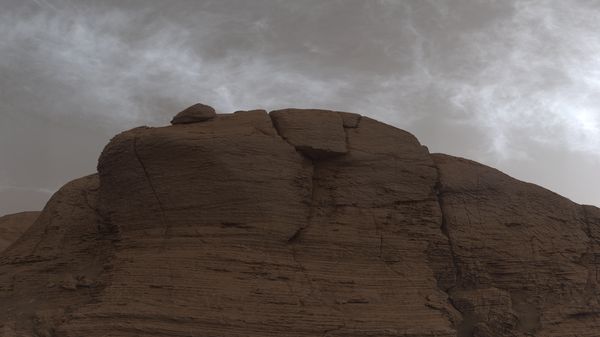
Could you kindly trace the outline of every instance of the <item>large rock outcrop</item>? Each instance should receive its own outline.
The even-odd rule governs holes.
[[[9,248],[0,255],[0,320],[5,336],[350,336],[595,336],[598,326],[597,252],[600,233],[600,209],[578,205],[538,186],[517,181],[496,170],[465,159],[438,154],[432,155],[409,133],[360,115],[333,111],[288,109],[268,113],[263,110],[244,111],[157,128],[139,127],[113,137],[99,158],[98,173],[72,181],[54,195],[36,222]]]
[[[596,336],[600,330],[598,296],[598,273],[600,246],[600,208],[578,205],[552,192],[535,185],[515,180],[497,170],[465,159],[434,153],[433,158],[439,173],[439,200],[443,215],[443,230],[449,239],[456,269],[456,281],[447,289],[454,304],[468,324],[461,325],[458,331],[470,331],[472,322],[477,336],[498,335],[498,330],[510,336],[531,332],[537,336]]]

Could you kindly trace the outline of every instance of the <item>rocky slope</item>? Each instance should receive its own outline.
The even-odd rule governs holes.
[[[7,215],[0,217],[0,252],[7,248],[13,242],[36,220],[41,212],[37,211],[32,211],[28,212],[23,212]]]
[[[99,158],[98,173],[72,181],[54,195],[38,219],[12,246],[0,254],[0,322],[5,336],[481,336],[596,336],[598,327],[598,274],[596,256],[600,240],[600,209],[578,205],[541,187],[517,181],[494,169],[468,160],[429,152],[412,134],[357,114],[319,110],[242,111],[231,114],[215,114],[211,107],[198,105],[179,113],[170,126],[159,128],[139,127],[113,137]]]

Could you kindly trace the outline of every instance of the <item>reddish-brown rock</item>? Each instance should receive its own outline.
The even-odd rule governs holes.
[[[8,248],[0,254],[0,320],[4,325],[5,335],[10,336],[15,331],[24,336],[35,336],[36,330],[47,330],[53,333],[57,324],[61,323],[66,313],[91,301],[93,296],[103,289],[103,285],[95,282],[109,264],[114,250],[111,244],[114,237],[96,210],[96,196],[98,189],[98,175],[94,174],[70,182],[53,195],[35,222]],[[95,283],[93,287],[76,284],[74,288],[71,279],[79,279],[84,278]],[[44,336],[43,332],[38,332],[39,336]]]
[[[467,320],[475,322],[475,336],[501,335],[511,336],[534,332],[536,336],[597,336],[599,324],[596,319],[600,311],[598,303],[598,255],[600,251],[600,210],[596,207],[579,205],[539,186],[515,180],[497,170],[472,161],[441,154],[433,154],[433,158],[439,173],[439,199],[444,218],[443,229],[449,238],[456,270],[456,281],[449,290],[453,302]],[[504,334],[494,328],[504,324]],[[471,328],[461,326],[459,331],[465,331]]]
[[[344,154],[348,152],[346,142],[346,134],[344,131],[344,121],[342,117],[339,113],[331,111],[319,110],[284,109],[270,112],[270,116],[276,129],[281,137],[307,156],[314,159],[336,156]]]
[[[600,209],[579,205],[537,186],[520,182],[476,162],[444,155],[432,155],[409,133],[356,114],[316,110],[287,109],[269,113],[263,110],[242,111],[198,122],[159,128],[140,127],[115,136],[100,155],[98,173],[70,182],[54,195],[36,222],[10,248],[0,254],[0,321],[5,335],[58,336],[414,336],[594,336],[597,325],[597,245],[600,234]]]
[[[217,116],[215,110],[210,106],[198,103],[187,108],[180,112],[172,119],[171,124],[184,124],[200,122],[214,118]]]
[[[28,212],[23,212],[7,215],[0,217],[0,252],[5,249],[20,236],[28,229],[38,217],[41,212],[39,211],[30,211]]]

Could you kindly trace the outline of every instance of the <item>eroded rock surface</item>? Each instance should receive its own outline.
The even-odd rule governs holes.
[[[460,158],[429,153],[412,134],[357,114],[318,110],[287,109],[276,111],[253,110],[220,115],[197,123],[185,123],[159,128],[138,127],[115,136],[100,155],[98,173],[70,182],[54,195],[36,222],[0,258],[0,318],[5,334],[64,336],[387,336],[596,336],[597,326],[597,253],[600,234],[600,209],[578,205],[538,186],[520,182],[486,166]]]
[[[197,103],[185,109],[179,113],[172,119],[171,124],[186,124],[200,122],[214,118],[217,116],[215,110],[210,106],[199,103]]]
[[[36,330],[46,330],[54,332],[55,325],[63,322],[63,317],[73,309],[91,302],[104,288],[103,284],[95,282],[103,271],[109,268],[114,250],[112,243],[114,237],[97,211],[97,194],[99,181],[97,173],[70,182],[53,195],[35,222],[7,249],[0,254],[0,320],[4,325],[6,335],[18,332],[17,336],[36,335]],[[83,278],[93,281],[85,286],[71,283],[71,278]],[[57,312],[60,318],[48,318],[51,312]]]
[[[485,332],[502,322],[507,336],[535,333],[540,336],[593,336],[598,334],[598,264],[597,255],[600,250],[600,210],[596,207],[579,205],[539,186],[515,180],[497,170],[472,161],[441,154],[433,154],[433,158],[439,173],[439,199],[444,217],[444,230],[450,240],[456,272],[456,282],[449,291],[452,301],[464,315],[476,318],[476,336],[489,336]]]
[[[28,212],[23,212],[7,215],[0,217],[0,252],[5,249],[20,236],[29,228],[42,212],[36,211],[30,211]]]
[[[280,136],[304,154],[314,159],[337,156],[348,153],[346,135],[344,131],[344,121],[342,117],[339,113],[331,111],[319,110],[284,109],[270,112],[270,116]]]

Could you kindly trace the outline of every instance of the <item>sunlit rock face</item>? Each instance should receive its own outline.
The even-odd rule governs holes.
[[[578,205],[538,186],[517,181],[492,168],[460,158],[430,153],[412,134],[357,114],[320,110],[285,109],[268,113],[263,110],[241,111],[231,114],[216,114],[159,128],[139,127],[115,136],[99,156],[98,173],[69,182],[53,196],[37,220],[11,247],[0,254],[0,318],[4,335],[59,336],[443,336],[596,336],[595,317],[598,313],[596,255],[600,234],[600,209]]]

